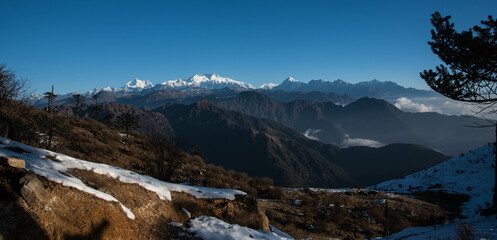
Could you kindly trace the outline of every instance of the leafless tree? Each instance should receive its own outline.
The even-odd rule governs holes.
[[[81,109],[82,101],[85,97],[84,95],[78,93],[76,94],[71,95],[73,96],[73,100],[75,104],[75,107],[76,117],[79,117],[79,110]]]
[[[48,110],[50,114],[50,118],[54,117],[53,116],[53,105],[54,101],[57,96],[57,95],[54,94],[54,87],[52,84],[52,91],[50,92],[45,92],[45,98],[49,99],[48,100]]]
[[[7,68],[5,64],[0,64],[0,108],[3,109],[7,106],[14,101],[23,101],[27,90],[27,80],[22,78],[18,78],[15,73],[11,70]]]
[[[173,141],[168,139],[162,138],[150,138],[150,146],[152,147],[153,157],[152,161],[155,166],[155,175],[156,177],[165,181],[172,181],[176,171],[181,167],[183,163],[184,153],[178,145]]]

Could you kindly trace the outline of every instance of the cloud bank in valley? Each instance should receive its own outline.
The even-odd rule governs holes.
[[[471,116],[480,111],[480,107],[478,105],[457,101],[444,97],[418,98],[411,99],[403,97],[399,98],[394,102],[392,104],[401,110],[407,112],[435,112],[447,115],[454,115],[458,116],[463,115],[467,115]],[[486,115],[486,117],[495,118],[495,117]]]
[[[346,133],[344,140],[338,145],[343,148],[358,146],[365,146],[375,148],[383,147],[384,145],[383,143],[373,140],[369,139],[355,138],[349,138],[351,137],[347,134]]]
[[[425,104],[416,103],[409,99],[404,97],[400,97],[402,98],[398,98],[394,104],[394,106],[395,106],[401,110],[409,112],[436,112],[433,107],[425,105]]]

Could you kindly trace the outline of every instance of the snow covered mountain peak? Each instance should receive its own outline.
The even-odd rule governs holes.
[[[222,77],[216,74],[212,73],[213,74],[197,74],[189,78],[185,79],[170,80],[156,86],[162,89],[166,88],[167,89],[197,88],[210,89],[219,89],[228,87],[238,89],[255,89],[252,85],[248,84],[228,78]]]
[[[301,82],[297,80],[296,80],[292,77],[291,76],[289,77],[284,81],[295,82]]]
[[[135,78],[135,79],[127,83],[124,87],[125,90],[141,90],[151,88],[154,86],[149,80],[144,81],[140,80],[137,78]]]
[[[289,77],[282,82],[282,83],[277,86],[275,86],[271,89],[275,90],[292,91],[294,91],[298,89],[302,86],[305,85],[304,83],[298,80],[296,80],[292,77]]]

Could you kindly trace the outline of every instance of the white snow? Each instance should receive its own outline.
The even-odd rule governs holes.
[[[293,91],[297,90],[298,89],[302,86],[304,85],[304,83],[291,77],[289,77],[286,79],[280,84],[271,88],[274,90]]]
[[[295,80],[294,78],[290,76],[290,77],[287,78],[286,81],[291,82],[301,82],[299,80]]]
[[[28,170],[32,170],[39,175],[46,177],[48,180],[56,182],[66,186],[75,188],[94,195],[97,197],[108,201],[119,202],[117,199],[110,195],[92,188],[86,185],[79,179],[69,173],[68,170],[73,169],[78,169],[90,171],[107,176],[126,183],[134,183],[139,185],[148,190],[155,192],[161,200],[171,200],[171,191],[182,192],[188,193],[198,198],[221,198],[233,200],[236,194],[245,195],[242,191],[226,189],[216,189],[178,184],[164,182],[148,176],[144,176],[134,172],[109,165],[85,161],[47,150],[37,148],[26,145],[0,137],[0,156],[11,156],[24,159]],[[17,147],[27,151],[21,154],[7,150],[8,147]],[[122,208],[129,218],[134,219],[133,213],[121,203]],[[57,159],[57,161],[50,160],[48,157]]]
[[[186,213],[184,214],[187,214],[188,218],[191,218],[192,216],[190,212],[186,209],[185,208],[181,208],[182,211]]]
[[[189,221],[189,226],[188,231],[205,240],[249,240],[258,239],[273,240],[277,240],[294,239],[289,236],[279,231],[271,226],[272,231],[266,231],[256,230],[246,227],[241,226],[236,224],[230,224],[218,219],[214,217],[206,216],[200,216]]]
[[[302,200],[295,200],[293,203],[293,205],[297,206],[301,206],[302,204]]]
[[[107,87],[103,87],[105,88],[96,88],[92,90],[86,92],[85,94],[86,96],[90,96],[101,92],[108,92],[117,93],[121,91],[123,91],[123,89],[121,88]]]
[[[183,227],[183,224],[182,223],[174,222],[169,222],[168,224],[175,227]]]
[[[140,80],[137,78],[134,79],[134,80],[127,83],[124,88],[125,91],[142,91],[142,90],[154,87],[154,86],[149,80],[145,81]]]
[[[260,89],[270,90],[271,89],[275,87],[276,86],[278,86],[278,84],[270,83],[264,83],[266,84],[262,84],[260,87]]]
[[[490,207],[492,198],[494,178],[495,156],[493,145],[488,145],[454,158],[440,164],[425,170],[409,175],[402,179],[391,180],[368,188],[372,190],[386,191],[398,193],[409,193],[423,191],[445,191],[450,193],[465,194],[469,196],[470,200],[461,206],[462,214],[467,218],[462,220],[458,219],[452,222],[441,225],[426,227],[410,228],[385,238],[386,239],[436,239],[435,237],[442,236],[451,238],[455,238],[455,230],[461,222],[471,223],[475,231],[476,239],[484,238],[497,239],[497,220],[495,215],[488,218],[479,215],[478,211]]]
[[[156,86],[156,88],[165,89],[163,88],[170,89],[197,88],[210,89],[219,89],[227,87],[241,89],[255,89],[252,85],[248,84],[228,78],[222,77],[218,75],[214,74],[198,74],[186,79],[170,80]]]
[[[122,93],[140,92],[146,89],[149,89],[154,87],[154,85],[148,80],[144,81],[137,78],[135,78],[135,79],[126,83],[124,87],[112,87],[96,88],[85,93],[86,96],[90,96],[101,92]]]

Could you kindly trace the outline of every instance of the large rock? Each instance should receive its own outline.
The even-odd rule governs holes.
[[[37,177],[37,176],[34,172],[30,171],[24,177],[20,179],[20,184],[24,185],[21,189],[21,194],[24,199],[29,206],[35,206],[41,204],[50,198],[48,191],[45,188],[42,183]]]
[[[3,161],[7,164],[5,165],[16,168],[20,168],[25,169],[26,165],[24,160],[19,158],[6,156],[2,156],[4,157],[0,157],[1,161]]]

